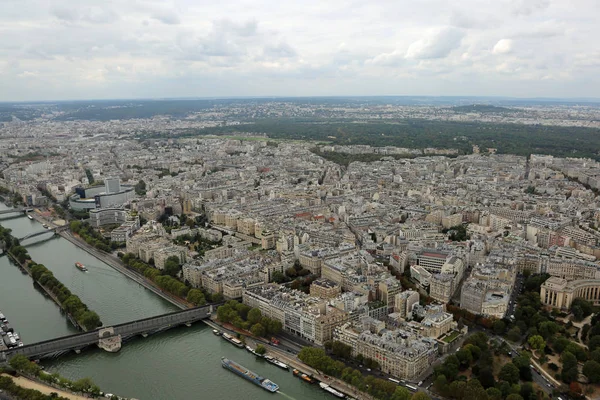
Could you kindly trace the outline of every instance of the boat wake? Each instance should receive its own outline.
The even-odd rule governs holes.
[[[291,400],[296,400],[295,398],[284,393],[280,391],[278,393]]]

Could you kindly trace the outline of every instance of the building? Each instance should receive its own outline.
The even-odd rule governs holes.
[[[69,197],[69,202],[70,208],[76,211],[87,211],[98,208],[102,208],[121,207],[135,197],[134,187],[132,186],[119,185],[119,191],[115,192],[107,192],[107,185],[101,185],[88,188],[76,188],[75,193]],[[117,187],[113,183],[112,188]]]
[[[414,304],[418,304],[420,297],[418,292],[412,290],[408,290],[401,293],[396,294],[395,302],[394,311],[399,314],[401,318],[408,319],[412,316],[412,311]]]
[[[600,279],[591,279],[568,281],[562,278],[556,277],[551,277],[542,284],[540,291],[540,296],[542,303],[552,307],[566,310],[570,309],[572,303],[575,298],[582,298],[592,303],[596,306],[600,306]]]
[[[434,274],[431,279],[429,288],[430,290],[429,294],[433,298],[438,301],[443,303],[447,303],[452,297],[454,292],[455,275],[447,274]]]
[[[431,249],[427,249],[420,252],[417,256],[417,264],[433,274],[437,273],[441,273],[442,267],[446,262],[450,255],[448,252]]]
[[[325,278],[321,278],[316,280],[311,284],[310,289],[310,295],[314,297],[318,297],[324,299],[329,299],[337,297],[341,294],[341,287],[336,283],[332,281]]]
[[[263,315],[281,322],[286,331],[318,345],[322,345],[333,338],[334,329],[348,320],[349,316],[348,312],[328,304],[324,300],[310,296],[298,291],[274,284],[245,289],[242,295],[243,303],[251,307],[260,309]]]
[[[117,193],[121,191],[120,179],[117,177],[109,177],[111,178],[107,178],[104,180],[105,186],[105,192],[108,194],[113,193]]]
[[[425,288],[429,287],[431,282],[432,274],[424,268],[418,265],[411,265],[410,270],[411,278],[418,282],[421,286]]]
[[[121,224],[127,221],[129,216],[129,212],[122,208],[99,208],[97,209],[93,209],[89,211],[89,222],[92,227],[97,228],[107,225],[117,224]]]
[[[352,354],[355,358],[358,354],[372,359],[378,362],[382,371],[400,379],[413,380],[419,377],[430,365],[435,359],[438,353],[438,346],[434,339],[424,337],[404,329],[386,330],[382,322],[370,322],[370,317],[363,318],[359,321],[354,323],[348,322],[335,329],[334,334],[334,339],[352,347]]]

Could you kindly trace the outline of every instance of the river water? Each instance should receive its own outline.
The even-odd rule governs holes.
[[[295,378],[292,374],[256,358],[245,350],[239,349],[213,334],[211,329],[201,322],[189,327],[181,327],[146,338],[139,337],[127,342],[119,353],[108,353],[98,349],[87,349],[78,355],[74,353],[44,362],[47,370],[74,379],[90,376],[104,391],[145,400],[230,399],[258,400],[278,398],[297,399],[332,399],[332,396]],[[91,309],[97,312],[106,326],[179,310],[174,306],[62,238],[44,239],[48,236],[43,235],[23,242],[33,260],[44,265]],[[26,344],[76,333],[55,304],[33,285],[32,280],[4,256],[0,260],[0,308]],[[222,368],[219,361],[223,355],[278,383],[281,388],[280,394],[273,395]],[[13,218],[0,215],[0,225],[13,230],[13,234],[18,237],[42,230],[42,225],[25,217]],[[76,261],[82,262],[90,270],[85,274],[74,267]],[[8,208],[1,202],[0,211]]]

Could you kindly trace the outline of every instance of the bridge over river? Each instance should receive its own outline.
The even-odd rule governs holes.
[[[163,331],[183,324],[188,325],[194,322],[209,318],[213,310],[213,303],[204,306],[166,314],[107,327],[99,328],[93,331],[63,337],[32,344],[7,350],[0,352],[0,363],[9,361],[13,356],[21,354],[29,358],[39,359],[59,356],[70,351],[78,352],[91,345],[95,345],[109,352],[115,352],[119,350],[123,341],[138,335],[144,336]]]

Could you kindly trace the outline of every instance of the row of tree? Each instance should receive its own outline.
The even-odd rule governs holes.
[[[9,252],[22,264],[27,264],[31,271],[32,276],[34,280],[55,295],[63,309],[71,315],[77,322],[82,327],[87,330],[94,329],[102,325],[99,316],[94,312],[88,309],[86,305],[63,284],[55,278],[52,272],[47,269],[44,265],[33,262],[26,249],[20,245],[18,239],[13,237],[10,230],[0,226],[0,238]]]
[[[180,269],[178,258],[174,256],[168,258],[165,264],[165,268],[162,272],[141,260],[131,253],[118,253],[118,255],[129,268],[136,271],[157,284],[161,289],[174,295],[185,299],[195,305],[200,306],[210,302],[219,302],[223,299],[222,294],[211,294],[204,290],[191,288],[188,282],[182,282],[169,274],[176,270],[179,271]],[[176,264],[176,267],[172,267],[172,265]]]
[[[72,294],[70,290],[54,277],[53,273],[47,269],[43,264],[36,264],[32,262],[29,266],[33,279],[39,284],[54,294],[65,311],[71,315],[77,322],[82,327],[86,330],[90,330],[103,326],[97,313],[91,310],[82,302],[78,296]]]
[[[7,376],[0,376],[0,390],[2,390],[9,394],[15,398],[23,400],[68,400],[67,398],[60,396],[60,397],[54,392],[48,395],[44,394],[37,390],[33,389],[29,389],[19,386],[15,383],[11,377]]]
[[[252,308],[235,300],[231,300],[217,308],[217,315],[220,322],[226,323],[230,323],[239,329],[249,330],[255,336],[262,337],[266,337],[280,333],[282,329],[282,322],[262,315],[261,311],[257,308]]]
[[[304,347],[298,355],[298,359],[320,372],[341,379],[361,391],[366,392],[378,399],[387,400],[411,400],[420,399],[425,400],[430,398],[424,392],[418,392],[412,395],[409,390],[390,381],[378,378],[371,375],[365,376],[358,370],[347,366],[341,361],[337,361],[327,355],[323,349],[312,347]]]
[[[124,263],[129,267],[144,275],[144,276],[158,285],[161,289],[179,297],[186,298],[190,290],[190,287],[172,276],[161,274],[161,271],[138,259],[134,254],[130,253],[125,254],[119,253]]]
[[[110,239],[106,238],[98,232],[88,223],[75,220],[70,222],[70,227],[71,231],[79,235],[86,243],[99,249],[106,252],[110,252],[123,246],[125,244],[121,243],[111,242]]]
[[[89,378],[83,378],[76,381],[72,381],[59,375],[58,373],[51,374],[44,372],[39,365],[30,361],[24,355],[16,355],[10,359],[9,364],[15,370],[25,375],[39,379],[47,383],[61,387],[71,391],[97,397],[101,395],[101,389]],[[54,399],[59,398],[51,395],[44,397],[35,397],[36,395],[32,393],[24,396],[12,392],[18,399]]]

